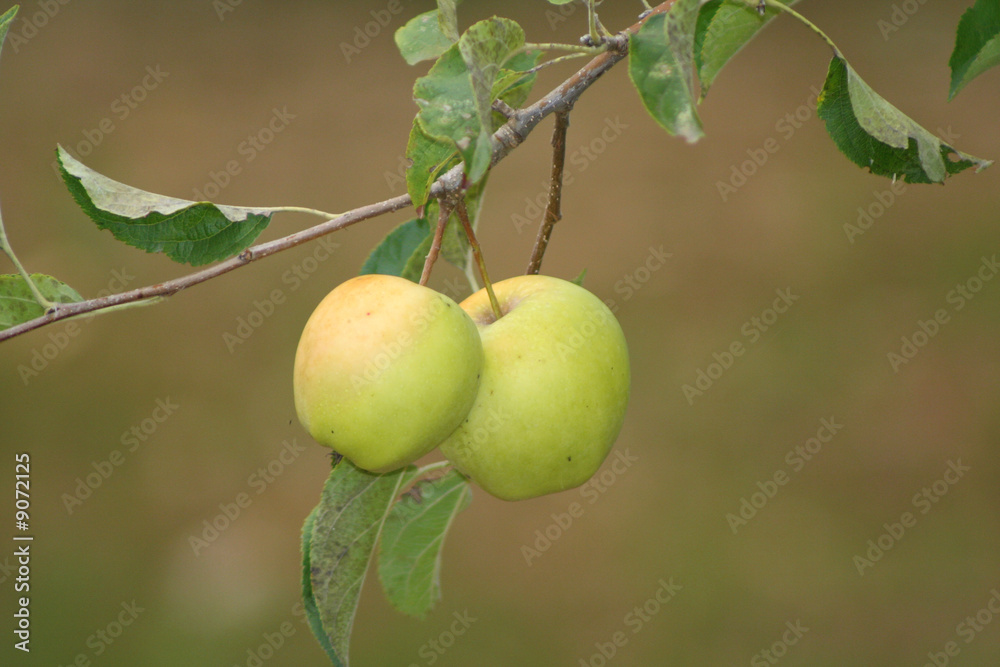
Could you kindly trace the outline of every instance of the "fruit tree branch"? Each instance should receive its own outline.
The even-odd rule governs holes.
[[[179,278],[104,297],[66,304],[54,304],[40,317],[0,331],[0,342],[63,319],[94,313],[98,311],[171,295],[265,257],[315,239],[364,220],[409,207],[413,204],[408,194],[351,210],[315,226],[275,240],[251,246],[235,257]],[[584,92],[606,72],[627,56],[629,37],[636,32],[650,16],[667,12],[675,0],[667,0],[643,15],[639,21],[606,41],[607,50],[593,58],[582,68],[535,103],[516,111],[510,119],[493,134],[494,145],[491,166],[495,165],[521,144],[542,120],[553,113],[567,113]],[[464,165],[459,164],[440,177],[430,189],[430,196],[440,199],[460,194],[464,187]]]
[[[557,112],[552,140],[553,150],[553,157],[548,202],[527,269],[526,274],[539,274],[543,257],[555,225],[562,218],[561,203],[566,147],[566,140],[569,123],[569,112]]]

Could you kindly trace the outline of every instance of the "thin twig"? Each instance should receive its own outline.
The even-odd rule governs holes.
[[[517,111],[511,107],[511,106],[501,99],[499,98],[493,101],[492,109],[502,114],[505,118],[509,119],[513,118]]]
[[[241,267],[251,262],[302,244],[361,221],[410,206],[411,202],[409,195],[404,195],[359,208],[315,226],[275,240],[250,247],[236,256],[197,272],[173,280],[103,297],[75,303],[57,304],[47,310],[43,316],[0,331],[0,342],[29,331],[57,321],[127,303],[142,301],[155,297],[171,296],[182,290]]]
[[[439,207],[439,217],[431,247],[426,258],[419,284],[425,286],[429,279],[433,267],[439,255],[444,231],[451,214],[453,207],[448,200],[441,200]]]
[[[555,224],[562,218],[561,207],[561,201],[565,160],[567,131],[569,126],[569,111],[555,113],[555,126],[552,139],[553,155],[548,202],[527,269],[526,274],[535,274],[539,273],[543,257],[550,239]]]
[[[493,313],[496,319],[500,319],[502,316],[501,308],[493,289],[492,283],[489,278],[484,258],[479,244],[469,219],[464,197],[458,200],[455,207],[455,210],[464,228],[486,290],[487,291]]]
[[[71,304],[56,304],[38,318],[0,331],[0,342],[63,319],[131,302],[143,301],[152,297],[170,296],[186,288],[206,281],[256,260],[315,239],[361,221],[412,206],[409,194],[360,207],[315,226],[276,240],[252,246],[237,256],[183,277],[121,293]],[[537,125],[550,114],[569,111],[582,94],[606,72],[627,56],[629,36],[637,32],[649,17],[667,12],[676,0],[666,0],[634,24],[608,41],[609,48],[595,57],[582,68],[535,103],[516,112],[512,118],[494,133],[491,167],[499,162],[524,141]],[[439,199],[461,192],[463,185],[464,164],[458,164],[440,177],[430,189],[429,195]]]

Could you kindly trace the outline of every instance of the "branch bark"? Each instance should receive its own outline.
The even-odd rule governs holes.
[[[0,342],[55,322],[126,304],[139,302],[158,297],[166,297],[255,261],[339,230],[362,221],[411,206],[412,202],[408,194],[360,207],[315,226],[275,240],[250,247],[237,256],[182,277],[116,294],[71,304],[55,304],[40,317],[0,331]],[[629,39],[651,16],[667,12],[675,0],[668,0],[642,16],[638,22],[607,40],[608,50],[595,57],[573,75],[532,105],[516,111],[493,135],[494,146],[491,167],[497,164],[521,144],[541,121],[552,113],[568,113],[580,96],[604,74],[627,56]],[[463,178],[464,165],[459,164],[440,177],[430,189],[430,195],[437,198],[452,197],[460,193],[464,185]]]
[[[554,226],[562,218],[561,204],[565,159],[567,131],[569,126],[569,112],[557,112],[556,116],[552,142],[553,148],[553,157],[548,202],[527,269],[525,274],[539,274],[543,257],[550,239]]]

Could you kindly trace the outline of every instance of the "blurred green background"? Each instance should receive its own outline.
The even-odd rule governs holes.
[[[667,136],[645,114],[622,66],[607,74],[576,106],[568,140],[571,181],[543,271],[571,279],[586,267],[588,288],[615,305],[633,356],[633,399],[616,450],[635,460],[629,468],[607,462],[595,486],[511,505],[477,492],[445,545],[440,606],[422,622],[394,613],[369,575],[355,625],[352,662],[358,666],[883,665],[1000,663],[1000,574],[1000,386],[1000,283],[982,263],[1000,252],[1000,170],[960,174],[942,187],[896,185],[856,168],[838,152],[810,106],[825,76],[830,51],[806,29],[783,18],[725,69],[701,109],[708,138],[693,146]],[[291,365],[300,329],[323,294],[357,272],[370,248],[408,212],[337,232],[333,252],[310,243],[183,292],[162,305],[86,320],[71,331],[62,322],[0,345],[0,426],[3,535],[11,535],[14,453],[32,456],[31,655],[13,651],[13,542],[0,549],[2,665],[327,665],[299,611],[299,526],[317,501],[330,461],[297,424],[292,403]],[[426,68],[405,66],[394,49],[392,31],[432,2],[24,2],[22,17],[59,6],[43,26],[13,49],[9,37],[0,69],[0,196],[10,239],[29,270],[51,273],[88,295],[160,282],[184,274],[186,268],[123,245],[94,227],[74,205],[52,168],[56,143],[73,147],[87,164],[118,180],[156,192],[191,199],[234,159],[239,169],[214,199],[227,204],[309,206],[336,212],[401,194],[398,172],[412,115],[411,81]],[[869,84],[924,126],[976,156],[1000,158],[1000,73],[990,72],[946,104],[954,26],[969,2],[938,3],[802,2],[801,10],[827,30]],[[549,159],[550,120],[493,173],[480,236],[494,278],[522,273],[531,250]],[[497,12],[522,21],[531,41],[574,41],[585,29],[583,10],[562,19],[546,3],[466,1],[462,25]],[[908,362],[893,368],[888,358],[943,308],[947,319]],[[251,501],[209,545],[195,550],[190,542],[242,494]],[[633,22],[639,2],[604,2],[602,16],[615,30]],[[261,151],[243,144],[270,123],[277,110],[293,116]],[[359,53],[344,53],[373,14],[391,19]],[[244,343],[226,344],[240,322],[261,307],[270,312]],[[277,238],[314,221],[284,214],[261,237]],[[543,72],[534,99],[576,69],[572,62]],[[718,190],[736,168],[754,172],[724,199]],[[737,340],[747,350],[726,369],[710,366]],[[743,164],[767,142],[780,148],[755,170]],[[441,264],[431,284],[445,291],[461,277]],[[878,215],[864,233],[848,238],[861,208]],[[685,397],[701,371],[718,376],[702,395]],[[769,313],[778,289],[797,298],[784,314]],[[88,477],[101,483],[79,504],[66,501]],[[761,506],[744,525],[732,524],[744,501]],[[858,573],[872,541],[890,549]],[[556,522],[574,502],[584,509],[567,529]],[[664,583],[680,587],[665,604]]]

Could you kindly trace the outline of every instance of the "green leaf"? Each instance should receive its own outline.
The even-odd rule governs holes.
[[[861,167],[866,167],[874,174],[895,178],[901,177],[910,183],[942,183],[947,176],[975,166],[978,171],[993,163],[961,152],[945,143],[898,110],[869,87],[843,59],[834,57],[830,65],[828,75],[818,102],[818,114],[826,123],[827,130],[840,149],[850,159]]]
[[[501,71],[503,62],[516,49],[524,45],[524,32],[515,22],[495,17],[477,23],[470,27],[457,43],[444,52],[431,68],[427,76],[418,79],[414,88],[414,98],[420,108],[418,115],[421,130],[433,140],[451,142],[463,157],[465,173],[470,182],[475,183],[482,179],[489,168],[492,157],[493,86]]]
[[[302,581],[304,610],[309,624],[312,631],[333,664],[339,666],[343,664],[340,660],[330,641],[329,637],[323,629],[322,623],[313,593],[311,574],[312,569],[311,562],[311,544],[316,516],[319,510],[318,504],[310,513],[304,523],[302,534],[302,556],[303,560]]]
[[[58,156],[63,178],[71,194],[83,211],[102,229],[107,229],[120,241],[149,252],[162,252],[175,261],[196,266],[228,258],[247,248],[269,223],[274,211],[269,209],[218,205],[207,202],[194,202],[150,193],[110,179],[87,167],[75,159],[60,146]]]
[[[514,109],[521,107],[527,100],[537,79],[537,72],[525,73],[538,65],[542,55],[541,51],[527,51],[515,55],[508,60],[498,74],[494,83],[492,93],[493,99],[500,99]],[[498,112],[493,112],[493,132],[506,122],[507,118]]]
[[[781,12],[773,7],[767,7],[763,16],[753,7],[746,4],[726,2],[722,0],[711,0],[701,7],[696,31],[695,48],[695,56],[701,89],[700,95],[703,100],[722,68],[750,41]],[[795,4],[800,0],[787,0],[784,4],[789,6]]]
[[[407,188],[415,207],[420,207],[426,203],[431,185],[446,171],[459,162],[459,152],[453,140],[434,136],[425,129],[419,113],[414,120],[406,150],[406,157],[412,162],[406,173]],[[536,73],[524,73],[536,66],[541,56],[540,52],[525,52],[514,55],[498,73],[491,92],[494,99],[499,98],[514,108],[521,106],[527,99],[537,77]],[[507,120],[500,113],[492,112],[491,132],[497,129]]]
[[[19,5],[14,5],[0,16],[0,49],[1,49],[10,26],[12,23],[19,9]]]
[[[461,0],[437,0],[439,15],[439,21],[441,32],[452,42],[456,42],[459,38],[459,34],[457,14],[457,6]]]
[[[471,499],[469,484],[459,473],[452,471],[436,479],[419,481],[394,505],[386,520],[380,547],[378,572],[386,595],[396,609],[412,616],[423,617],[441,598],[440,577],[442,548],[448,531],[458,513],[467,507]]]
[[[995,0],[978,0],[975,5],[964,13],[958,25],[955,46],[949,62],[952,72],[949,101],[974,78],[1000,63],[1000,4]]]
[[[424,130],[418,115],[414,120],[406,150],[406,157],[412,162],[406,172],[407,190],[415,207],[423,206],[427,201],[430,188],[437,178],[455,163],[458,152],[453,142],[445,139],[437,139]]]
[[[408,265],[420,252],[421,247],[427,240],[433,238],[432,228],[426,218],[416,218],[402,224],[388,234],[370,254],[362,267],[360,274],[378,274],[400,276],[418,282],[421,273],[416,274],[416,280],[409,274]],[[425,250],[422,256],[427,256]]]
[[[458,45],[471,77],[474,98],[480,121],[481,133],[473,152],[462,151],[466,163],[466,172],[470,181],[477,184],[489,168],[492,157],[492,148],[494,84],[503,71],[502,66],[514,52],[525,45],[525,35],[523,29],[515,22],[509,19],[494,17],[472,25],[459,40]]]
[[[586,277],[587,269],[583,269],[578,276],[571,281],[578,286],[583,287],[585,278]]]
[[[5,329],[32,320],[45,314],[45,308],[36,301],[29,285],[21,275],[0,275],[0,329]],[[45,298],[56,303],[73,303],[83,301],[82,297],[70,286],[50,276],[36,273],[31,275],[31,279]]]
[[[698,13],[698,0],[678,0],[668,13],[652,16],[631,39],[629,55],[629,74],[647,111],[669,134],[682,136],[690,143],[699,140],[704,134],[693,96],[693,61],[694,35]]]
[[[395,32],[394,39],[402,55],[408,64],[413,65],[426,60],[436,59],[456,41],[444,33],[440,19],[440,10],[433,10],[419,15],[409,21]]]
[[[480,124],[468,68],[456,43],[439,57],[426,76],[418,78],[414,88],[414,98],[420,108],[417,119],[423,132],[437,142],[450,144],[466,158],[468,172],[468,154],[475,154],[475,146],[484,131]]]
[[[360,594],[373,553],[386,516],[398,493],[404,469],[385,474],[373,474],[359,469],[343,457],[334,467],[324,486],[320,503],[315,511],[310,539],[304,550],[308,555],[310,581],[308,589],[322,624],[320,643],[332,647],[334,665],[346,667],[349,663],[349,642]]]

